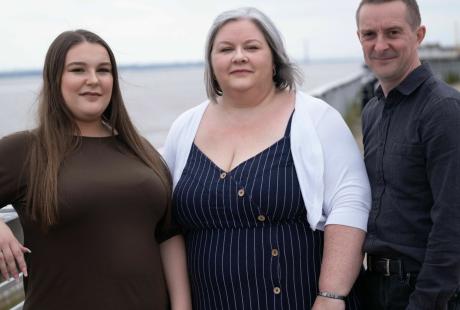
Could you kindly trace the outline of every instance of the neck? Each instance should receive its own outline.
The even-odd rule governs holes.
[[[100,119],[99,121],[93,122],[85,122],[77,121],[77,125],[80,131],[80,135],[82,136],[91,137],[104,137],[109,136],[111,135],[111,131]]]
[[[381,86],[385,97],[387,97],[389,93],[392,90],[398,86],[406,79],[408,75],[421,65],[420,59],[416,58],[418,59],[408,68],[403,76],[396,80],[379,80],[379,82]]]
[[[217,101],[224,107],[227,109],[251,109],[261,107],[266,105],[271,102],[277,91],[272,83],[271,86],[264,89],[251,90],[242,92],[227,92]]]

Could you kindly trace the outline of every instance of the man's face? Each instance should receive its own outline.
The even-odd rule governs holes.
[[[387,93],[396,86],[413,70],[420,64],[417,49],[424,37],[425,33],[425,29],[422,25],[416,29],[412,28],[408,21],[407,6],[401,1],[394,1],[378,4],[365,4],[360,8],[358,23],[358,36],[361,43],[366,64],[367,64],[379,80],[385,93]]]

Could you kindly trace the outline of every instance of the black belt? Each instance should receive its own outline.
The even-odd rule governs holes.
[[[380,273],[386,276],[397,275],[403,276],[409,273],[418,273],[420,269],[420,265],[419,264],[406,259],[394,259],[376,256],[367,254],[367,270],[373,272]]]

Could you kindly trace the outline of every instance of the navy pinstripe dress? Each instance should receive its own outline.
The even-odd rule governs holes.
[[[323,231],[311,231],[307,221],[306,212],[290,150],[290,119],[284,137],[263,151],[239,165],[228,173],[220,169],[193,144],[183,173],[174,191],[174,210],[177,221],[184,227],[187,251],[187,258],[193,298],[193,310],[286,309],[310,309],[316,297],[323,247]],[[347,300],[347,309],[358,309],[356,297],[352,293]]]

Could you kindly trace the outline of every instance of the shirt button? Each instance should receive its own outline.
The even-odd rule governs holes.
[[[240,189],[238,192],[238,196],[241,197],[242,197],[246,194],[245,193],[244,189]]]
[[[274,294],[278,295],[279,294],[281,293],[281,289],[278,287],[274,287],[273,290]]]
[[[257,218],[258,221],[263,222],[267,219],[266,218],[264,215],[258,215]]]
[[[278,257],[279,253],[278,249],[272,249],[272,256],[276,257],[277,255]]]
[[[220,179],[224,179],[226,177],[227,173],[226,172],[222,172],[220,175]]]

